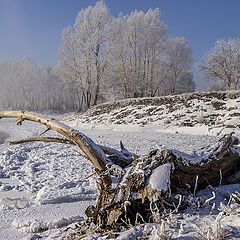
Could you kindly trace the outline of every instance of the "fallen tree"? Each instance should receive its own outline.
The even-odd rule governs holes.
[[[89,206],[86,210],[87,216],[97,225],[103,229],[120,229],[130,223],[134,225],[138,222],[153,222],[163,213],[167,210],[178,211],[185,207],[188,203],[184,199],[185,196],[193,194],[209,185],[214,186],[240,182],[240,149],[238,140],[232,133],[224,136],[214,146],[203,149],[194,155],[189,155],[180,151],[163,148],[150,151],[147,155],[142,156],[138,156],[130,152],[120,143],[121,150],[96,144],[93,140],[81,132],[76,130],[53,119],[48,119],[42,116],[37,115],[30,113],[9,111],[11,112],[0,112],[0,118],[16,118],[17,124],[21,124],[25,121],[32,121],[46,126],[46,129],[38,136],[11,142],[11,144],[17,144],[34,141],[53,142],[76,145],[84,154],[94,167],[98,176],[98,183],[99,193],[96,206]],[[49,131],[53,131],[59,134],[57,137],[50,137],[42,136]]]

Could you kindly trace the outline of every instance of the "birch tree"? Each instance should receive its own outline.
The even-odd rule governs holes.
[[[166,28],[160,17],[159,9],[151,9],[147,12],[137,11],[132,12],[129,16],[125,16],[115,20],[114,29],[118,29],[117,39],[118,39],[115,49],[112,55],[111,67],[112,73],[111,78],[116,80],[116,86],[121,87],[125,98],[134,97],[142,97],[149,96],[151,97],[172,94],[179,92],[176,88],[180,83],[183,84],[184,79],[189,80],[189,78],[185,78],[184,76],[191,72],[192,56],[192,51],[186,40],[183,38],[172,38],[168,36]],[[191,88],[193,88],[195,84],[191,84]],[[193,90],[189,88],[188,91]]]
[[[59,60],[56,70],[57,74],[62,81],[71,93],[72,101],[77,100],[79,110],[90,107],[96,104],[105,97],[108,99],[117,98],[143,97],[148,96],[153,97],[171,93],[175,93],[177,82],[185,73],[190,72],[191,58],[191,49],[184,38],[169,38],[165,24],[161,21],[159,9],[151,9],[146,12],[140,11],[135,11],[128,15],[115,18],[111,17],[108,9],[102,0],[95,5],[80,11],[76,19],[76,24],[63,30],[61,47],[59,53]]]

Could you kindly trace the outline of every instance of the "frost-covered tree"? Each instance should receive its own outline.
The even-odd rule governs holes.
[[[218,86],[227,90],[235,89],[239,89],[240,77],[240,39],[236,38],[238,39],[220,40],[215,43],[215,46],[208,54],[204,59],[202,64],[200,65],[200,69],[205,77],[205,78],[209,79],[213,81],[215,86]]]
[[[50,67],[42,67],[37,64],[34,60],[30,59],[23,59],[21,60],[10,60],[0,61],[0,107],[4,109],[21,110],[41,110],[52,109],[59,110],[74,109],[74,108],[70,99],[70,92],[63,88],[59,80],[54,73]]]
[[[68,27],[63,31],[58,64],[56,68],[56,72],[58,76],[71,93],[72,101],[77,103],[77,108],[80,110],[96,104],[101,100],[106,99],[153,96],[158,96],[164,94],[175,93],[176,85],[184,73],[190,72],[191,58],[191,49],[184,38],[169,38],[166,28],[160,17],[160,13],[159,9],[151,9],[146,12],[140,11],[135,11],[128,15],[114,18],[109,15],[109,11],[103,1],[99,1],[96,5],[87,8],[80,11],[76,19],[75,25]]]
[[[180,94],[184,93],[191,92],[195,91],[196,86],[195,82],[193,78],[193,74],[190,72],[185,72],[185,71],[181,73],[178,78],[178,81],[176,82],[175,91],[174,93],[176,94]]]
[[[168,37],[165,26],[160,18],[159,9],[150,10],[148,12],[136,11],[132,12],[129,16],[122,17],[115,20],[114,29],[118,29],[119,33],[117,36],[118,40],[112,54],[111,68],[112,72],[111,79],[115,80],[117,86],[122,88],[125,97],[130,97],[159,96],[179,92],[176,88],[180,80],[183,85],[184,79],[188,80],[182,77],[191,71],[192,57],[192,51],[187,42],[184,38],[172,38]],[[192,84],[187,91],[192,91]]]
[[[162,84],[161,89],[159,89],[160,92],[163,91],[163,94],[175,94],[176,92],[180,92],[176,89],[180,84],[185,84],[184,79],[189,82],[189,77],[188,73],[191,71],[192,57],[192,50],[185,39],[181,37],[179,37],[174,38],[169,38],[165,45],[164,52],[165,52],[162,67],[163,65],[164,77],[164,84]],[[190,89],[186,89],[187,93],[193,86],[192,83]]]
[[[17,109],[24,108],[31,109],[35,109],[39,104],[37,95],[40,91],[41,85],[38,80],[41,78],[40,68],[38,66],[32,59],[23,59],[25,60],[5,61],[0,61],[0,66],[1,100],[3,107]]]
[[[83,92],[82,76],[80,71],[79,70],[79,64],[77,60],[77,54],[75,48],[75,39],[73,32],[73,28],[69,27],[63,30],[62,37],[61,47],[59,55],[59,61],[57,67],[55,68],[55,72],[57,76],[58,76],[62,83],[69,92],[70,94],[70,100],[73,104],[73,106],[76,105],[76,109],[80,109],[82,108],[83,100],[83,96],[82,92]]]
[[[59,56],[59,61],[56,70],[57,74],[73,93],[75,92],[78,97],[78,108],[81,109],[85,106],[89,107],[98,103],[100,96],[101,81],[103,80],[104,73],[108,63],[109,57],[109,52],[111,48],[111,41],[109,37],[111,33],[109,28],[111,20],[108,9],[103,1],[99,1],[95,6],[91,6],[79,12],[74,26],[64,29],[62,36],[62,41]]]
[[[111,66],[112,74],[119,86],[121,86],[124,92],[124,97],[135,97],[152,96],[153,94],[155,85],[159,82],[160,76],[159,65],[164,42],[166,38],[166,28],[160,18],[159,9],[150,9],[145,13],[141,11],[133,11],[130,15],[118,18],[114,23],[114,29],[118,29],[117,39],[112,56]]]

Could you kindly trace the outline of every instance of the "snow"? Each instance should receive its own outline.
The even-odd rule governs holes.
[[[169,190],[170,184],[169,179],[170,181],[170,176],[172,169],[172,165],[169,163],[161,165],[155,169],[154,170],[150,176],[150,177],[148,180],[149,185],[150,185],[153,190],[161,192],[165,192]]]
[[[42,206],[33,208],[29,208],[25,210],[23,214],[14,219],[12,226],[19,230],[23,232],[31,232],[35,233],[40,232],[44,230],[54,229],[63,227],[75,222],[80,222],[83,218],[84,214],[82,210],[88,206],[88,202],[84,202],[72,204],[71,205],[67,204],[47,205]]]
[[[88,205],[93,204],[96,197],[96,189],[94,177],[86,179],[92,172],[92,167],[85,158],[81,158],[72,146],[64,146],[60,144],[56,144],[34,143],[11,146],[7,142],[0,145],[0,173],[1,177],[0,196],[0,227],[1,231],[0,238],[6,240],[11,239],[23,239],[33,232],[37,233],[45,228],[44,235],[48,236],[47,232],[55,230],[52,234],[56,234],[57,228],[61,229],[72,223],[81,221],[84,216],[84,211]],[[41,131],[41,127],[37,127],[31,123],[20,127],[15,125],[13,120],[8,121],[4,119],[0,123],[0,129],[10,135],[12,140],[31,136]]]
[[[21,126],[16,126],[14,120],[0,119],[0,240],[35,239],[42,237],[44,239],[66,239],[68,232],[64,231],[69,226],[74,228],[74,224],[82,220],[85,216],[84,211],[88,205],[94,204],[97,195],[96,180],[92,167],[88,160],[82,157],[74,146],[65,145],[54,143],[32,143],[17,145],[8,145],[9,139],[19,139],[37,135],[44,128],[32,123],[25,123]],[[239,111],[239,98],[227,100],[212,99],[206,101],[196,99],[188,100],[188,107],[176,101],[175,110],[169,111],[169,106],[165,105],[157,106],[133,106],[129,104],[121,109],[114,109],[109,113],[102,113],[98,115],[81,115],[74,113],[54,117],[92,138],[96,143],[120,149],[119,140],[123,141],[125,147],[130,151],[140,155],[145,154],[151,150],[157,148],[161,149],[165,146],[174,150],[175,152],[184,151],[186,156],[193,156],[189,161],[198,162],[203,156],[207,157],[211,155],[211,147],[208,152],[200,150],[213,145],[225,132],[234,130],[238,137],[240,120]],[[216,189],[207,189],[197,193],[197,197],[205,196],[205,204],[203,209],[190,207],[185,214],[176,214],[157,224],[144,224],[131,229],[118,236],[117,239],[129,239],[138,236],[150,237],[155,240],[160,235],[165,235],[183,239],[199,237],[198,231],[203,235],[215,231],[216,225],[219,221],[217,217],[221,218],[221,228],[228,229],[232,235],[232,239],[240,235],[240,224],[239,211],[233,203],[229,204],[229,195],[233,192],[240,190],[239,184],[223,186]],[[170,174],[172,165],[166,163],[155,170],[148,181],[153,189],[166,191],[170,184],[160,177],[159,172]],[[215,101],[221,102],[223,108],[218,110],[213,107]],[[90,240],[95,236],[88,236]],[[116,122],[122,120],[122,124]],[[221,212],[227,213],[221,216]]]
[[[3,144],[4,143],[6,139],[10,137],[7,133],[0,131],[0,144]]]
[[[53,189],[50,187],[44,187],[40,189],[36,195],[35,203],[39,205],[45,204],[62,203],[71,202],[75,202],[83,200],[92,200],[96,198],[96,192],[92,189],[87,191],[84,187],[73,187],[69,189],[63,189],[57,188]]]
[[[36,233],[41,234],[43,230],[49,230],[43,233],[44,237],[48,235],[53,232],[59,231],[57,228],[65,227],[69,224],[82,220],[85,216],[84,211],[88,205],[94,204],[94,201],[81,201],[79,202],[70,203],[48,204],[50,205],[31,206],[21,210],[15,209],[1,208],[0,213],[1,230],[0,239],[5,240],[10,239],[8,240],[23,239],[32,236],[30,233]]]
[[[116,129],[124,129],[126,125],[131,125],[134,129],[136,126],[151,126],[163,132],[180,133],[206,135],[212,135],[214,136],[228,132],[229,127],[232,131],[232,125],[228,125],[228,120],[235,118],[236,122],[234,131],[239,135],[239,117],[240,99],[239,92],[231,92],[223,92],[195,93],[153,98],[130,99],[99,105],[79,117],[76,113],[65,115],[63,118],[66,123],[75,124],[73,125],[83,124],[90,127],[95,127],[101,125]]]

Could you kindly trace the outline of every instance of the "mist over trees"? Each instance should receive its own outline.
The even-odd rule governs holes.
[[[216,42],[214,47],[208,54],[204,59],[202,63],[199,67],[205,78],[209,79],[214,83],[212,89],[221,90],[235,90],[240,88],[240,39],[236,38],[238,39],[220,40]]]
[[[6,109],[13,109],[44,110],[48,109],[59,110],[84,110],[104,101],[136,97],[151,97],[195,91],[195,85],[191,71],[192,57],[192,50],[184,38],[170,36],[165,25],[161,19],[159,9],[150,9],[146,12],[136,10],[126,16],[112,17],[104,1],[99,1],[95,5],[82,10],[78,13],[74,26],[70,26],[64,29],[62,33],[57,66],[52,68],[39,66],[33,59],[28,59],[9,61],[0,61],[0,107]]]
[[[6,109],[11,109],[18,110],[16,109],[41,110],[46,110],[50,109],[59,110],[71,110],[75,109],[74,101],[68,89],[66,89],[55,75],[53,71],[50,67],[40,67],[34,60],[30,59],[24,59],[20,60],[4,60],[0,61],[0,82],[1,86],[0,91],[0,107]]]

